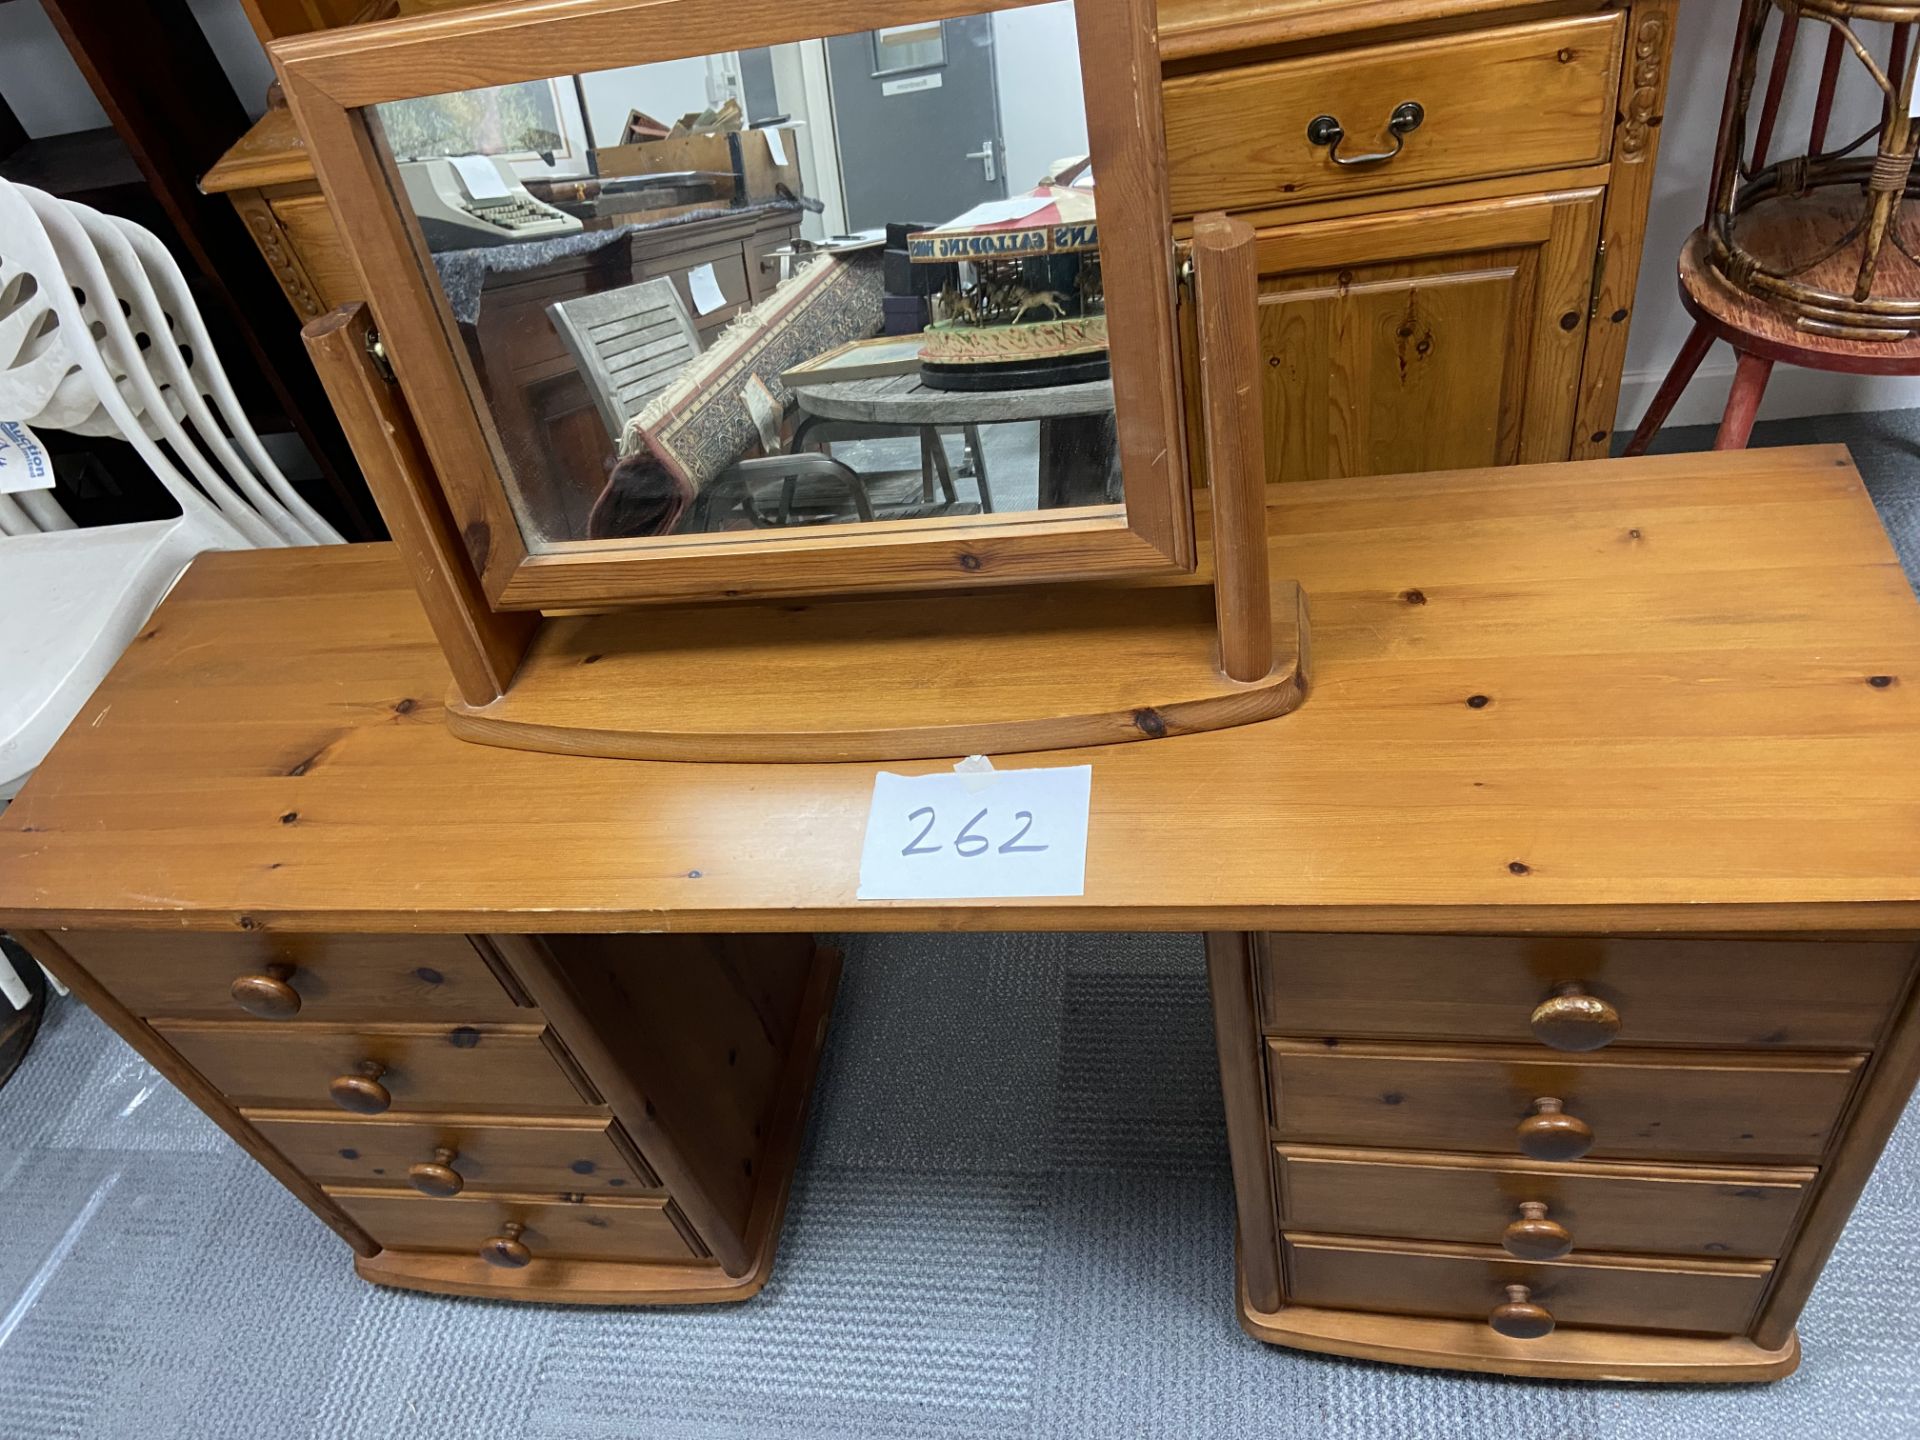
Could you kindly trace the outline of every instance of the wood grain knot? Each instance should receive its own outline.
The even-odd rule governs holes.
[[[291,825],[297,823],[300,817],[298,811],[288,811],[279,816],[279,822],[283,825]]]
[[[1465,703],[1469,708],[1477,710],[1486,708],[1491,702],[1490,697],[1484,694],[1475,694],[1468,697]]]
[[[1133,713],[1132,720],[1137,729],[1152,738],[1163,738],[1167,733],[1167,725],[1165,719],[1155,709],[1145,708]]]
[[[490,529],[486,522],[476,520],[465,527],[462,533],[463,542],[477,571],[484,572],[490,552],[491,540]]]
[[[1518,860],[1509,863],[1508,870],[1516,876],[1523,876],[1531,873],[1531,867],[1524,862]]]
[[[1868,677],[1867,683],[1872,687],[1878,689],[1888,689],[1896,683],[1897,677],[1885,674],[1878,674]]]
[[[1428,603],[1427,597],[1422,590],[1415,588],[1402,592],[1400,598],[1406,603],[1412,605],[1424,605]]]

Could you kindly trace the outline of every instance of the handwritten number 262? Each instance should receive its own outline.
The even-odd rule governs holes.
[[[990,838],[975,832],[974,827],[987,817],[988,811],[983,808],[971,817],[953,838],[955,851],[963,857],[972,858],[983,854],[993,847]],[[919,831],[900,852],[904,856],[931,854],[943,849],[942,844],[924,844],[938,822],[934,807],[921,807],[909,813],[908,822],[925,821]],[[1033,826],[1033,815],[1029,810],[1015,811],[1014,820],[1021,822],[1019,830],[998,846],[996,854],[1034,853],[1049,849],[1045,844],[1020,844]]]

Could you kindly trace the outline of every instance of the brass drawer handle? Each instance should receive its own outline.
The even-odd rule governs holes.
[[[365,1060],[358,1065],[353,1073],[337,1076],[328,1085],[329,1095],[340,1108],[354,1113],[371,1115],[383,1113],[390,1108],[392,1101],[390,1091],[379,1083],[387,1068],[378,1061]]]
[[[422,1194],[439,1198],[449,1198],[460,1194],[464,1187],[464,1178],[451,1164],[458,1156],[456,1150],[448,1147],[436,1148],[432,1161],[413,1164],[408,1171],[408,1182]]]
[[[1617,1037],[1621,1024],[1619,1012],[1606,1001],[1589,993],[1580,982],[1561,985],[1531,1013],[1530,1026],[1536,1038],[1549,1047],[1562,1051],[1583,1052],[1602,1048]]]
[[[1568,1161],[1578,1159],[1589,1151],[1595,1142],[1594,1132],[1586,1122],[1565,1112],[1563,1103],[1559,1098],[1541,1097],[1534,1101],[1532,1111],[1516,1128],[1520,1147],[1530,1158],[1545,1161]]]
[[[1501,1243],[1508,1253],[1519,1259],[1543,1261],[1561,1259],[1573,1249],[1572,1236],[1566,1227],[1548,1217],[1548,1206],[1544,1202],[1529,1201],[1519,1204],[1520,1218],[1513,1221],[1503,1230]]]
[[[1489,1316],[1489,1324],[1496,1333],[1512,1339],[1528,1340],[1543,1338],[1551,1334],[1555,1327],[1554,1318],[1546,1308],[1532,1301],[1530,1286],[1515,1284],[1505,1287],[1506,1300],[1495,1307]]]
[[[1358,167],[1384,163],[1395,159],[1403,150],[1406,137],[1422,125],[1425,117],[1424,107],[1418,101],[1406,101],[1397,106],[1391,114],[1388,128],[1395,140],[1392,150],[1347,157],[1340,156],[1339,147],[1347,134],[1338,118],[1330,114],[1322,114],[1310,121],[1306,132],[1309,143],[1317,147],[1330,147],[1330,157],[1337,166]]]
[[[246,1012],[260,1018],[279,1019],[296,1015],[301,1010],[302,998],[289,982],[296,971],[290,963],[275,963],[265,966],[262,973],[241,975],[230,985],[230,994],[235,1003]]]
[[[484,1240],[479,1251],[480,1258],[492,1265],[503,1268],[515,1269],[525,1267],[533,1258],[531,1250],[520,1239],[525,1227],[521,1221],[509,1221],[501,1227],[501,1233]]]

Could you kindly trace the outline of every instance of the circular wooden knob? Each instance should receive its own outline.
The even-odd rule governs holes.
[[[1534,1102],[1533,1112],[1516,1127],[1520,1148],[1528,1157],[1545,1161],[1567,1161],[1577,1159],[1586,1154],[1594,1144],[1595,1136],[1590,1126],[1578,1118],[1564,1112],[1562,1100],[1543,1096]]]
[[[464,1178],[451,1164],[457,1157],[457,1150],[441,1146],[435,1150],[432,1161],[413,1164],[408,1171],[408,1180],[416,1190],[425,1195],[443,1198],[459,1195],[464,1187]]]
[[[391,1107],[392,1099],[389,1090],[379,1082],[387,1067],[376,1061],[368,1060],[360,1063],[352,1073],[335,1077],[328,1085],[329,1095],[338,1106],[353,1113],[373,1115],[383,1113]]]
[[[1502,1233],[1502,1246],[1514,1257],[1529,1260],[1552,1260],[1562,1258],[1572,1250],[1572,1234],[1562,1225],[1548,1218],[1548,1207],[1544,1202],[1530,1201],[1519,1205],[1520,1217],[1509,1224]]]
[[[230,989],[231,999],[245,1011],[260,1018],[286,1018],[299,1013],[302,1003],[302,998],[289,982],[296,968],[291,964],[275,963],[265,967],[262,973],[241,975],[232,982]]]
[[[500,1234],[489,1238],[482,1243],[479,1252],[481,1258],[488,1263],[503,1268],[521,1268],[530,1263],[533,1257],[531,1251],[519,1238],[525,1228],[522,1222],[512,1221],[502,1226]]]
[[[1494,1331],[1509,1338],[1527,1340],[1543,1338],[1553,1332],[1556,1323],[1550,1312],[1542,1306],[1532,1302],[1530,1287],[1514,1283],[1505,1287],[1506,1300],[1491,1311],[1488,1322]]]
[[[1530,1025],[1535,1037],[1551,1048],[1563,1051],[1581,1052],[1599,1049],[1617,1037],[1621,1022],[1618,1011],[1606,1001],[1587,992],[1580,983],[1560,985],[1531,1012]]]

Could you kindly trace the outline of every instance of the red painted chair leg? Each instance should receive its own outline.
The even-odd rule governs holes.
[[[1704,326],[1697,324],[1683,345],[1670,370],[1623,453],[1629,457],[1644,454],[1694,375],[1713,344],[1713,337]]]
[[[1714,443],[1714,450],[1733,450],[1746,448],[1774,364],[1773,360],[1742,352],[1722,422]]]

